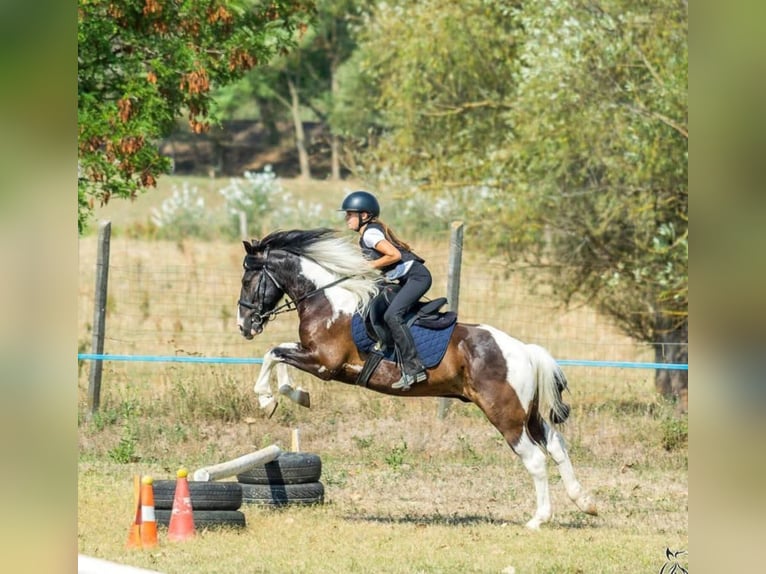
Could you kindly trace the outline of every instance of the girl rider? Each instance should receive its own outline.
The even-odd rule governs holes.
[[[360,245],[363,254],[373,267],[380,270],[388,281],[398,282],[401,288],[384,314],[384,320],[390,331],[397,349],[403,377],[391,386],[396,389],[409,390],[410,385],[425,381],[427,377],[425,368],[417,353],[412,335],[404,319],[406,311],[427,292],[433,282],[429,271],[424,265],[424,260],[415,254],[407,243],[398,238],[391,228],[378,218],[380,214],[380,206],[375,196],[365,191],[354,191],[345,198],[340,209],[345,212],[346,225],[350,229],[361,234]]]

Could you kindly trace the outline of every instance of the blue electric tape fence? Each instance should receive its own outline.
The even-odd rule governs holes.
[[[78,360],[126,361],[131,362],[162,362],[195,363],[242,364],[263,364],[263,358],[221,357],[175,356],[94,354],[81,353],[77,355]],[[616,367],[621,368],[648,369],[688,370],[688,364],[669,363],[636,362],[614,361],[570,360],[557,360],[559,365],[564,366]]]
[[[219,357],[179,356],[130,355],[90,354],[82,353],[78,355],[78,360],[128,361],[129,362],[168,362],[191,363],[208,363],[231,364],[263,364],[263,358]]]

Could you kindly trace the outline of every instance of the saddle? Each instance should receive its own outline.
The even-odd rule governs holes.
[[[396,360],[395,345],[388,328],[383,319],[383,315],[401,286],[394,284],[384,284],[370,302],[364,317],[356,313],[352,319],[352,336],[357,347],[363,353],[368,353],[365,364],[355,383],[364,386],[382,359]],[[457,313],[450,311],[443,312],[439,310],[448,302],[444,296],[433,300],[417,302],[405,315],[405,320],[413,336],[416,348],[422,361],[427,368],[437,365],[443,357],[457,321]]]

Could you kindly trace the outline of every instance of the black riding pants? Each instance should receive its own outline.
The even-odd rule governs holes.
[[[405,277],[399,279],[401,289],[396,295],[384,314],[384,320],[389,328],[399,353],[403,371],[411,375],[423,370],[424,366],[417,353],[412,335],[404,320],[404,316],[408,309],[422,297],[429,289],[432,283],[431,274],[425,266],[416,260]]]

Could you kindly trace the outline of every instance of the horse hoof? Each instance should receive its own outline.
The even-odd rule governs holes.
[[[301,388],[294,389],[290,384],[285,384],[279,387],[279,393],[290,398],[294,402],[303,407],[310,408],[310,394]]]
[[[269,402],[261,406],[261,408],[266,416],[269,420],[273,415],[278,405],[278,401],[272,397]]]
[[[298,404],[303,407],[310,408],[310,394],[299,387],[291,397]]]
[[[576,505],[585,513],[597,517],[598,513],[595,501],[591,495],[587,494],[582,496],[576,501]]]
[[[535,531],[539,531],[541,522],[538,518],[533,518],[525,524],[525,528]]]

